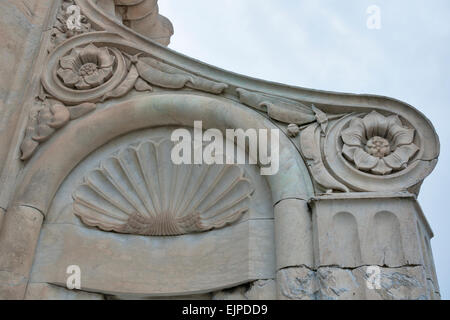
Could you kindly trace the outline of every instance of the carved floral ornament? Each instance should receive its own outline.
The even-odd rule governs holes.
[[[140,92],[148,92],[153,91],[153,86],[172,90],[188,88],[219,95],[227,88],[227,84],[208,80],[182,71],[159,62],[140,53],[133,56],[114,47],[115,43],[108,46],[101,46],[89,40],[105,35],[105,33],[92,33],[79,37],[86,37],[87,44],[71,47],[71,41],[80,41],[76,38],[69,40],[50,54],[42,79],[44,89],[31,113],[24,139],[21,146],[21,160],[27,160],[32,156],[40,144],[48,140],[55,131],[66,125],[70,121],[78,118],[96,109],[96,103],[111,99],[124,97],[133,90]],[[58,119],[63,118],[64,122]],[[54,66],[50,63],[54,61]]]
[[[113,73],[115,58],[110,52],[108,48],[104,47],[98,48],[94,44],[90,44],[84,48],[73,48],[70,54],[60,59],[60,67],[57,71],[57,73],[66,86],[78,89],[85,90],[97,87],[110,79]]]
[[[59,58],[56,72],[62,84],[62,91],[60,84],[49,77],[44,77],[44,87],[54,96],[71,104],[78,102],[82,99],[98,102],[113,98],[119,98],[126,95],[133,89],[140,91],[153,91],[152,85],[167,89],[181,89],[185,87],[220,95],[229,85],[198,77],[169,66],[148,57],[143,53],[131,55],[116,48],[114,43],[111,47],[99,46],[92,42],[88,44],[71,49],[69,53]],[[80,92],[76,94],[72,91],[67,91],[68,88]]]
[[[344,129],[341,134],[343,145],[342,153],[346,159],[353,163],[358,169],[378,175],[385,175],[405,169],[408,165],[410,159],[418,152],[419,148],[413,143],[415,130],[411,128],[405,127],[400,119],[397,115],[393,115],[386,117],[374,111],[362,118],[353,118],[350,122],[348,128]]]

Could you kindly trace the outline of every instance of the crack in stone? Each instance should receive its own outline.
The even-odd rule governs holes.
[[[345,267],[337,265],[323,265],[314,268],[303,264],[299,265],[294,265],[281,268],[276,271],[280,271],[295,268],[305,268],[311,271],[317,272],[319,269],[324,268],[334,268],[344,270],[348,270],[352,271],[360,268],[367,267],[374,267],[374,266],[382,268],[396,269],[407,268],[422,267],[426,268],[421,264],[407,264],[399,266],[389,266],[385,264],[384,265],[374,264],[366,264],[354,267]]]

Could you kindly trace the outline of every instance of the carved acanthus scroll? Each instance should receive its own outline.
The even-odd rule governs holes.
[[[43,89],[39,99],[44,102],[49,99],[62,106],[67,106],[68,110],[79,109],[79,104],[92,111],[97,103],[126,96],[134,89],[138,92],[152,91],[154,86],[165,89],[176,89],[189,88],[214,94],[221,94],[229,85],[213,81],[196,76],[167,65],[147,56],[142,52],[135,54],[127,53],[124,48],[129,48],[129,52],[136,52],[132,45],[116,35],[103,32],[90,32],[90,33],[74,36],[62,43],[49,54],[42,77]],[[47,140],[56,129],[49,126],[45,123],[53,120],[51,110],[47,108],[47,112],[39,111],[39,116],[32,112],[25,137],[21,147],[22,154],[21,159],[25,160],[30,158],[36,150],[39,144]],[[40,132],[45,138],[37,140],[35,132]],[[100,43],[108,45],[95,45]]]
[[[309,107],[300,102],[273,96],[252,92],[239,88],[237,92],[242,103],[265,113],[271,118],[284,123],[288,123],[287,132],[291,138],[296,138],[300,133],[300,143],[301,151],[310,169],[312,176],[318,185],[328,192],[337,191],[349,192],[348,188],[333,177],[326,168],[322,159],[321,140],[321,135],[326,133],[328,126],[328,121],[341,117],[343,115],[327,115],[318,108],[313,105]],[[303,125],[303,130],[299,127]]]
[[[416,130],[408,125],[396,114],[383,115],[374,111],[357,115],[352,113],[344,114],[328,114],[313,105],[309,107],[301,102],[238,88],[237,92],[241,103],[267,114],[269,118],[284,123],[289,124],[286,129],[287,134],[294,139],[299,135],[298,145],[317,187],[328,193],[336,191],[350,192],[353,188],[359,191],[383,190],[383,184],[379,176],[384,177],[387,181],[407,179],[402,177],[404,171],[412,166],[420,150],[419,140],[415,134]],[[354,184],[353,179],[359,180],[365,179],[367,187],[361,187],[362,184]]]

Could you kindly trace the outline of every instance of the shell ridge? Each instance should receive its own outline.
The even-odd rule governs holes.
[[[195,210],[191,208],[190,208],[196,195],[195,191],[199,189],[208,173],[210,168],[210,166],[204,166],[203,168],[202,166],[202,171],[200,177],[197,182],[195,186],[196,187],[191,188],[190,191],[189,196],[184,198],[183,206],[181,210],[181,212],[191,212]]]
[[[129,208],[124,207],[126,206],[121,205],[119,201],[117,201],[114,197],[110,197],[106,195],[103,191],[100,190],[96,184],[92,181],[90,176],[85,177],[85,185],[92,190],[99,196],[105,200],[109,202],[114,206],[128,215],[133,213],[129,211]]]
[[[160,197],[161,209],[161,213],[163,213],[167,211],[166,203],[165,198],[165,186],[163,181],[164,179],[160,176],[164,174],[162,172],[163,166],[159,164],[161,164],[161,160],[160,159],[161,157],[159,148],[161,144],[157,144],[156,148],[155,149],[155,155],[157,167],[158,168],[156,174],[160,191],[159,195]]]
[[[110,226],[119,225],[127,224],[127,220],[123,221],[106,215],[104,216],[99,216],[104,219],[99,219],[98,211],[94,213],[88,209],[83,210],[83,204],[78,204],[74,209],[74,214],[79,217],[82,221],[90,226],[98,226],[100,229],[105,230],[105,228],[109,228]]]
[[[202,216],[202,219],[206,221],[217,217],[218,216],[219,216],[228,210],[243,202],[247,197],[248,199],[248,195],[245,195],[237,199],[233,202],[226,205],[214,211],[216,213],[207,216],[205,217]],[[243,209],[248,210],[248,206]]]
[[[236,184],[237,185],[242,181],[240,177],[237,177],[236,179],[232,181],[230,185],[226,188],[218,195],[216,195],[216,197],[214,201],[211,201],[208,206],[204,207],[202,211],[204,212],[215,206],[218,202],[222,200],[225,196],[226,195],[235,188]]]
[[[179,174],[179,169],[177,166],[173,166],[172,171],[174,172],[171,176],[170,186],[169,191],[169,195],[176,198],[177,196],[176,189],[177,191],[177,186],[176,182]],[[173,214],[174,212],[175,199],[172,198],[172,201],[169,201],[169,205],[168,212],[169,212]]]
[[[119,157],[118,159],[122,168],[124,171],[125,175],[130,183],[131,186],[138,196],[138,198],[145,209],[146,210],[141,210],[144,208],[140,208],[139,212],[145,216],[150,217],[152,216],[151,211],[146,202],[146,197],[142,192],[141,188],[138,187],[138,183],[135,179],[134,175],[130,169],[128,165],[124,160],[123,157]],[[134,154],[135,149],[131,147],[131,148],[127,149],[127,153],[131,152],[132,153]]]
[[[114,225],[104,224],[103,222],[99,227],[99,224],[97,220],[93,220],[85,218],[86,217],[81,217],[81,220],[87,225],[91,227],[98,227],[103,230],[106,231],[111,231],[120,232],[121,228],[118,227]]]
[[[176,201],[174,209],[174,215],[176,218],[180,216],[183,212],[182,212],[180,207],[183,203],[183,201],[185,194],[185,190],[187,190],[188,182],[190,181],[192,174],[192,165],[188,165],[184,167],[187,168],[187,173],[185,174],[183,182],[180,187],[180,191],[179,193],[180,195]]]
[[[148,167],[141,154],[144,150],[143,146],[149,146],[150,144],[153,145],[151,141],[144,143],[140,144],[138,155],[139,162],[141,171],[142,171],[148,192],[155,210],[155,214],[157,215],[161,211],[161,207],[157,196],[154,190],[157,189],[153,187],[153,185],[152,181],[149,177],[150,168]]]
[[[91,203],[86,202],[84,199],[80,198],[75,198],[78,202],[81,205],[86,207],[87,208],[97,212],[98,213],[100,213],[112,218],[125,222],[129,219],[127,218],[125,219],[111,214],[107,211]]]
[[[110,182],[110,183],[114,185],[115,188],[119,190],[121,194],[129,203],[135,210],[139,212],[139,209],[137,205],[134,200],[122,186],[118,183],[117,183],[109,169],[105,166],[103,168],[105,175]],[[121,168],[120,163],[120,161],[115,157],[110,158],[112,159],[118,163],[123,172],[123,168]]]
[[[193,209],[195,212],[197,209],[203,202],[211,192],[213,192],[216,186],[227,170],[228,168],[228,166],[223,166],[225,167],[222,167],[219,173],[215,178],[210,188],[207,189],[196,203],[194,204]]]

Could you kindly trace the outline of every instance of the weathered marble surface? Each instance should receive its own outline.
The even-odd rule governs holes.
[[[386,97],[334,93],[276,84],[231,73],[202,63],[165,48],[173,32],[170,22],[158,13],[157,1],[100,0],[20,1],[4,0],[0,5],[0,96],[0,297],[7,299],[240,299],[440,299],[430,242],[433,234],[416,199],[423,181],[432,171],[439,155],[439,140],[432,125],[424,115],[405,103]],[[114,180],[103,171],[97,191],[73,200],[73,196],[83,182],[104,161],[117,158],[126,163],[136,161],[115,155],[157,137],[168,138],[175,128],[190,128],[198,120],[203,121],[203,129],[280,129],[280,144],[268,146],[271,151],[279,147],[280,171],[272,176],[263,177],[258,174],[260,166],[244,166],[243,171],[255,189],[239,214],[212,228],[202,225],[181,230],[140,228],[151,223],[138,217],[150,194],[143,193],[145,176],[156,177],[135,165],[117,167]],[[72,291],[65,289],[67,265],[80,265],[82,290]],[[79,5],[83,20],[80,30],[68,30],[66,26],[67,6]],[[98,198],[103,192],[108,202],[120,208],[119,218],[131,217],[126,228],[112,224],[107,217],[113,210]],[[367,267],[378,267],[381,273],[380,289],[369,289]],[[161,180],[181,184],[174,174],[167,174]],[[174,187],[173,198],[183,197]],[[242,195],[249,198],[249,190],[243,189]],[[172,166],[159,164],[166,171]],[[90,206],[90,213],[79,213]]]
[[[26,289],[29,278],[29,273],[33,260],[36,245],[38,240],[40,228],[43,220],[42,214],[38,211],[32,208],[23,206],[19,206],[9,211],[11,213],[5,217],[4,224],[10,227],[3,230],[0,234],[0,269],[0,282],[2,285],[2,290],[0,290],[0,299],[20,299],[24,298],[24,293]]]
[[[172,239],[154,238],[156,239],[128,236],[125,241],[124,236],[102,236],[97,232],[66,224],[51,224],[44,226],[30,282],[45,282],[65,286],[68,276],[66,272],[67,267],[74,264],[80,266],[82,289],[92,292],[101,292],[107,294],[133,294],[138,297],[156,295],[172,296],[208,292],[261,278],[273,278],[273,257],[271,257],[273,242],[269,236],[273,229],[273,222],[256,221],[241,223],[227,230],[210,232],[209,234],[194,236],[181,236]]]
[[[387,268],[381,268],[381,279],[379,288],[370,288],[367,283],[368,276],[367,267],[361,267],[353,269],[349,268],[331,267],[322,267],[316,270],[312,270],[304,267],[291,268],[280,271],[277,277],[277,281],[281,282],[279,288],[279,298],[290,300],[367,300],[421,300],[436,299],[436,294],[430,295],[426,287],[425,275],[423,267],[417,267]]]
[[[42,39],[48,24],[49,16],[53,5],[52,1],[26,0],[5,0],[0,2],[0,86],[0,186],[14,184],[17,174],[22,166],[17,160],[17,144],[21,130],[25,124],[25,115],[28,111],[27,104],[31,98],[23,93],[35,90],[39,81],[39,74],[35,71],[36,67],[35,63],[40,61],[41,45],[46,43]],[[0,195],[0,208],[6,209],[8,205],[8,199],[11,195],[12,188],[3,189]]]

